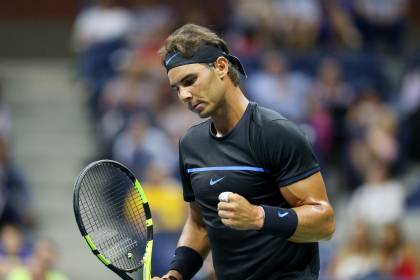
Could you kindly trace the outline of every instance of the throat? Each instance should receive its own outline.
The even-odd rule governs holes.
[[[218,137],[223,137],[224,135],[224,134],[218,131],[216,131],[215,136]]]
[[[212,116],[212,130],[213,134],[217,137],[221,137],[225,135],[236,126],[243,116],[248,106],[249,102],[244,96],[241,91],[236,94],[232,100],[228,99],[225,106],[220,106],[218,112]]]
[[[212,134],[216,137],[222,137],[227,134],[228,130],[227,132],[223,132],[217,129],[214,123],[214,121],[212,121],[210,128]]]

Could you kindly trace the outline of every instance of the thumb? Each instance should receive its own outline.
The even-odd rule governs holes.
[[[228,203],[230,198],[229,196],[234,193],[230,192],[223,192],[221,193],[220,193],[218,197],[220,199],[218,200],[222,202],[226,202]]]

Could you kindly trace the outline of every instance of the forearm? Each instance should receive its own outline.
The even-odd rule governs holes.
[[[296,214],[297,216],[297,224],[294,233],[290,236],[289,240],[295,242],[316,242],[325,239],[330,239],[335,230],[334,212],[332,207],[329,202],[326,191],[324,182],[321,173],[318,172],[313,175],[303,180],[301,180],[286,187],[280,188],[280,192]]]
[[[195,203],[190,203],[190,211],[179,240],[174,259],[171,263],[171,269],[167,275],[175,276],[176,280],[184,280],[185,278],[190,279],[196,271],[200,268],[210,249],[207,231],[204,224],[198,207]],[[182,275],[184,273],[187,275]]]
[[[297,213],[298,219],[298,224],[295,232],[289,239],[290,241],[297,242],[316,242],[321,240],[330,239],[335,230],[334,214],[332,209],[330,205],[326,203],[319,203],[321,204],[307,205],[303,205],[292,209]]]
[[[298,242],[302,243],[311,242],[316,242],[325,239],[330,239],[335,229],[334,215],[331,206],[328,204],[319,203],[319,204],[304,205],[293,208],[283,208],[264,205],[257,207],[263,214],[263,218],[257,220],[257,229],[267,233],[282,236],[293,242]]]
[[[294,206],[293,208],[286,208],[264,205],[252,205],[243,197],[237,194],[229,193],[227,201],[221,201],[218,205],[218,213],[223,224],[232,228],[240,230],[258,230],[264,233],[281,236],[295,242],[315,242],[324,239],[330,239],[335,229],[334,215],[331,205],[325,200],[307,201]]]
[[[195,220],[194,214],[188,216],[188,217],[183,229],[183,230],[178,242],[178,247],[184,246],[189,247],[193,249],[201,255],[204,260],[208,254],[210,249],[207,230],[204,225],[199,221]]]

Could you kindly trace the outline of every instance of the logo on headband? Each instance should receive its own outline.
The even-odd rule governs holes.
[[[178,52],[177,51],[168,53],[164,61],[164,65],[167,71],[171,70],[173,68],[180,66],[189,64],[202,63],[211,63],[215,61],[218,57],[223,56],[227,58],[237,69],[242,75],[247,76],[242,65],[237,57],[228,54],[219,48],[215,46],[211,45],[201,45],[195,52],[192,57],[185,57]]]
[[[168,58],[167,58],[165,62],[165,66],[167,67],[171,60],[176,57],[179,53],[177,52],[173,54]]]

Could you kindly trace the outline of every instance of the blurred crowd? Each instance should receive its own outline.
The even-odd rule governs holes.
[[[89,107],[100,151],[99,158],[112,158],[122,162],[134,170],[144,183],[157,224],[156,261],[153,268],[157,275],[165,271],[168,261],[164,256],[174,247],[185,216],[177,162],[177,148],[179,137],[192,125],[201,121],[177,100],[177,95],[170,90],[165,73],[156,52],[170,32],[187,22],[205,25],[216,31],[226,39],[232,53],[240,58],[249,76],[240,83],[249,99],[279,112],[300,125],[310,138],[322,166],[332,202],[345,213],[337,217],[345,229],[326,246],[321,245],[322,279],[413,279],[420,277],[419,248],[420,238],[408,235],[402,225],[406,216],[420,208],[420,66],[420,44],[416,31],[420,25],[419,3],[408,0],[265,0],[261,1],[245,0],[159,1],[137,0],[130,1],[98,0],[85,3],[74,23],[73,48],[77,54],[79,74],[88,95]],[[196,279],[208,279],[205,272]],[[405,180],[413,171],[415,179]]]
[[[42,236],[38,236],[36,232],[37,221],[33,211],[31,190],[27,179],[24,173],[15,162],[13,154],[13,128],[11,116],[9,108],[3,97],[2,89],[0,84],[0,280],[66,280],[67,278],[59,272],[55,270],[55,265],[57,261],[56,246],[52,241]]]
[[[205,25],[216,31],[226,39],[232,53],[240,58],[249,76],[240,85],[249,99],[277,111],[299,124],[311,140],[322,167],[331,200],[336,209],[339,228],[333,240],[321,246],[321,279],[341,280],[420,279],[420,237],[408,232],[404,224],[408,217],[420,213],[420,46],[420,4],[414,0],[229,0],[175,1],[153,0],[94,0],[83,2],[74,23],[72,47],[76,55],[78,74],[87,94],[88,106],[99,152],[97,158],[112,158],[125,164],[139,176],[149,198],[156,229],[153,270],[158,276],[166,270],[186,215],[178,171],[178,140],[190,126],[201,121],[182,104],[171,90],[157,52],[163,41],[174,29],[188,22]],[[0,86],[0,279],[15,280],[59,280],[67,278],[54,270],[55,247],[52,242],[32,234],[36,221],[32,214],[30,188],[24,175],[14,162],[11,144],[13,126],[7,106],[1,97]],[[195,279],[211,279],[211,260]]]

